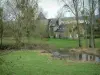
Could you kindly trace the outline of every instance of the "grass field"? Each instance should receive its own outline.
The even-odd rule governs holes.
[[[47,39],[49,40],[45,39],[33,38],[31,38],[30,41],[31,44],[37,43],[38,44],[48,44],[56,47],[57,48],[74,48],[78,47],[78,40],[64,39]],[[14,44],[15,43],[14,39],[10,38],[4,38],[3,40],[3,44]],[[100,39],[97,39],[95,40],[96,44],[96,48],[100,48]],[[82,43],[83,47],[86,47],[86,41],[84,40],[82,40]],[[27,39],[26,40],[25,38],[21,40],[25,43],[29,42],[27,40]]]
[[[50,57],[50,55],[42,54],[38,52],[34,51],[14,51],[8,54],[3,56],[0,56],[0,57],[4,58],[6,63],[4,63],[1,65],[0,66],[0,75],[100,75],[100,64],[91,63],[83,62],[66,61],[64,60],[55,60]]]

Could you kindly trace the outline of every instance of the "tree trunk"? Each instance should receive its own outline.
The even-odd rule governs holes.
[[[84,9],[85,11],[84,4],[84,0],[83,1],[83,16],[84,22],[85,34],[84,36],[85,38],[86,47],[88,47],[88,43],[87,34],[87,26],[85,20],[85,13]]]
[[[76,2],[74,6],[75,7],[76,19],[78,31],[78,35],[79,47],[82,47],[81,39],[80,32],[79,21],[79,19],[78,16],[79,18],[78,13],[78,2],[76,0],[77,4]]]
[[[100,19],[100,0],[98,0],[98,5],[99,17]]]
[[[1,29],[0,33],[1,31],[1,35],[0,38],[1,36],[1,41],[0,45],[2,48],[3,36],[3,25],[1,23]]]
[[[50,23],[51,20],[48,20],[47,31],[47,38],[50,38],[49,32],[51,31],[49,29],[50,25],[49,27]]]
[[[85,41],[86,47],[88,47],[88,43],[87,32],[87,25],[86,27],[87,23],[86,25],[85,21],[84,19],[84,24],[85,32],[84,37],[85,35]]]
[[[3,19],[2,21],[3,10],[4,9],[0,8],[0,36],[1,40],[0,38],[1,43],[0,41],[0,46],[2,47],[3,35]]]
[[[81,41],[80,30],[79,26],[78,15],[76,18],[77,22],[78,32],[78,37],[79,43],[79,47],[82,47]]]
[[[94,0],[91,0],[91,1],[89,0],[89,3],[91,3],[91,4],[89,4],[90,10],[92,10],[92,11],[90,11],[90,42],[89,42],[89,46],[90,48],[94,48],[95,47],[95,40],[94,40],[94,24],[95,24],[95,13],[94,13],[95,12],[95,9],[94,9]],[[92,5],[91,5],[92,4]]]
[[[89,46],[90,48],[94,48],[94,40],[93,42],[94,38],[94,34],[93,36],[94,32],[93,25],[93,15],[91,13],[90,18],[90,35],[89,42]]]

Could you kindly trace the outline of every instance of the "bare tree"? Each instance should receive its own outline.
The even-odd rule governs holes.
[[[81,0],[70,0],[71,2],[70,3],[66,0],[62,0],[64,3],[64,7],[68,9],[72,12],[76,19],[77,26],[78,30],[78,37],[79,43],[79,47],[82,47],[81,38],[79,25],[79,15],[81,8],[80,6]],[[66,1],[67,1],[67,2],[66,3]]]
[[[84,22],[85,35],[84,36],[86,43],[86,48],[88,45],[88,37],[87,39],[88,33],[87,34],[88,29],[87,31],[88,25],[88,17],[89,13],[87,9],[86,7],[85,9],[85,0],[83,0],[82,5],[83,6],[82,9],[81,14],[83,18]]]
[[[90,47],[94,48],[95,46],[95,41],[94,36],[95,38],[94,33],[94,25],[96,20],[95,17],[95,12],[97,1],[98,0],[89,0],[89,24],[90,30],[90,34],[89,47]]]
[[[98,5],[99,15],[99,19],[100,17],[100,0],[98,0]]]

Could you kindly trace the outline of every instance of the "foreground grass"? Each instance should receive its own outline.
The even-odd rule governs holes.
[[[3,59],[5,59],[6,65],[5,63],[0,66],[0,75],[100,75],[100,64],[88,63],[73,62],[71,61],[58,60],[54,60],[50,58],[50,55],[41,55],[40,53],[33,51],[13,51],[13,52],[6,55],[2,56]]]
[[[37,44],[47,44],[51,46],[53,46],[57,48],[77,48],[78,46],[78,40],[64,39],[46,39],[34,38],[30,38],[29,42],[32,44],[36,43]],[[15,42],[15,40],[11,38],[4,38],[3,40],[3,44],[14,44]],[[100,48],[100,37],[99,39],[95,39],[96,47],[96,48]],[[86,41],[84,40],[82,40],[82,43],[83,47],[86,47]],[[23,37],[22,42],[27,43],[28,43],[28,41],[25,37],[24,39]]]

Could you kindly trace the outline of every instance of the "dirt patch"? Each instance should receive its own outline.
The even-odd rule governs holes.
[[[40,55],[42,55],[51,56],[51,53],[46,50],[35,50],[35,52],[36,52]]]

